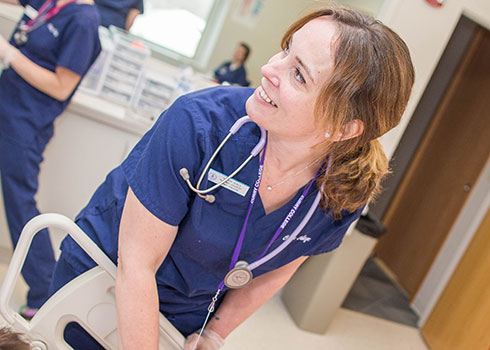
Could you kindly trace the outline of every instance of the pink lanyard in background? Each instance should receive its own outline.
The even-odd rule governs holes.
[[[22,46],[27,42],[28,38],[28,33],[39,27],[48,21],[56,15],[61,9],[78,0],[72,0],[68,1],[62,5],[58,6],[56,4],[56,0],[47,0],[40,8],[36,17],[29,20],[27,23],[23,22],[20,23],[18,29],[14,35],[14,40],[17,46]]]

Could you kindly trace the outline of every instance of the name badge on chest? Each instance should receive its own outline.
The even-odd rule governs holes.
[[[227,181],[221,186],[227,189],[244,197],[250,188],[251,187],[243,183],[234,179],[231,179]],[[224,180],[227,176],[211,168],[208,173],[208,181],[215,183],[219,183]]]

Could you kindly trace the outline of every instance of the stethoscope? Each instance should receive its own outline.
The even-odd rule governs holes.
[[[76,1],[77,0],[71,0],[60,6],[57,5],[55,0],[46,0],[40,8],[39,11],[37,11],[28,5],[25,11],[26,16],[30,18],[29,22],[22,21],[19,25],[13,36],[14,41],[17,47],[23,46],[27,43],[28,39],[28,34],[42,25],[47,22],[57,14],[66,6]]]
[[[250,214],[256,198],[260,184],[264,165],[266,142],[266,133],[264,129],[259,126],[261,133],[260,140],[252,150],[249,156],[242,164],[223,180],[210,188],[203,190],[199,189],[201,183],[212,162],[228,140],[233,135],[246,123],[251,121],[248,116],[244,116],[236,121],[230,129],[227,135],[220,144],[210,158],[201,174],[195,187],[191,184],[188,170],[185,168],[180,169],[179,173],[193,192],[210,203],[214,203],[215,197],[207,193],[217,189],[235,176],[250,160],[256,156],[263,150],[259,165],[257,180],[255,182],[244,224],[235,247],[228,272],[219,286],[209,306],[207,315],[199,333],[197,342],[194,345],[194,350],[209,319],[211,313],[214,312],[215,305],[221,292],[225,286],[232,289],[236,289],[244,287],[252,281],[253,277],[252,271],[270,260],[281,252],[296,239],[299,234],[310,220],[319,205],[321,198],[321,193],[319,191],[309,209],[299,224],[288,238],[271,252],[267,253],[269,249],[279,236],[295,214],[324,166],[323,164],[286,216],[263,252],[257,260],[250,264],[245,261],[238,261]],[[329,159],[326,172],[330,171],[331,159]]]
[[[189,174],[187,168],[180,169],[179,173],[186,182],[190,189],[200,197],[211,203],[215,202],[215,197],[212,195],[203,195],[217,189],[229,180],[233,178],[239,171],[241,171],[250,160],[259,154],[266,144],[266,132],[263,128],[259,126],[261,134],[259,141],[250,153],[249,157],[234,171],[222,181],[211,187],[205,190],[200,190],[199,188],[202,181],[212,162],[228,140],[233,135],[245,124],[252,121],[247,115],[237,120],[230,129],[227,135],[212,155],[201,174],[195,188],[191,183]]]
[[[243,125],[252,121],[248,116],[244,116],[236,121],[232,126],[226,136],[209,159],[204,169],[201,173],[195,187],[191,184],[188,170],[185,168],[180,169],[179,173],[193,192],[210,203],[215,202],[215,197],[208,193],[217,189],[229,180],[233,178],[250,160],[256,156],[263,150],[258,172],[258,176],[253,189],[248,211],[243,228],[238,241],[236,245],[229,271],[218,289],[222,290],[225,285],[230,288],[234,289],[243,287],[250,283],[253,278],[252,271],[256,268],[262,265],[277,255],[293,242],[309,221],[317,208],[321,199],[321,195],[319,191],[310,208],[303,219],[290,236],[280,244],[277,248],[266,254],[272,244],[284,229],[298,209],[315,180],[323,166],[320,167],[317,174],[310,182],[308,186],[292,208],[279,227],[265,251],[257,260],[250,264],[244,261],[237,261],[241,248],[244,237],[249,215],[256,198],[262,175],[265,154],[266,138],[266,133],[264,129],[259,126],[261,133],[259,141],[242,164],[223,180],[215,185],[207,189],[201,190],[200,187],[202,181],[211,164],[230,137],[238,132]],[[330,167],[330,161],[327,168],[327,172]]]

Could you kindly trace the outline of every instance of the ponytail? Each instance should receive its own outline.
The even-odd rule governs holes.
[[[388,162],[382,147],[378,140],[376,139],[370,141],[357,149],[356,151],[348,153],[339,152],[337,157],[333,151],[330,171],[317,179],[318,188],[322,189],[322,200],[321,204],[322,208],[329,208],[333,213],[335,219],[341,219],[343,210],[351,212],[359,209],[380,192],[380,182],[383,176],[389,173]]]

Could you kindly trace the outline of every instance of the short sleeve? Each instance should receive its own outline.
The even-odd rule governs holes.
[[[228,63],[229,65],[229,62],[225,62],[219,66],[215,69],[214,74],[215,78],[221,82],[221,76],[220,71],[224,66],[225,68]]]
[[[99,16],[94,9],[90,9],[94,11],[80,11],[66,27],[62,35],[63,36],[60,42],[60,52],[58,56],[57,66],[61,66],[70,70],[82,76],[86,73],[100,52],[101,48],[98,33]]]
[[[246,76],[246,71],[244,67],[242,67],[244,66],[240,67],[237,78],[237,83],[242,86],[248,86],[250,83],[247,81]]]
[[[137,0],[134,7],[132,7],[140,11],[141,14],[145,13],[144,12],[144,7],[143,0]]]
[[[352,224],[357,221],[363,209],[359,209],[352,213],[348,214],[344,213],[342,220],[336,220],[332,222],[330,227],[329,232],[325,232],[325,238],[320,242],[305,255],[309,255],[308,256],[321,254],[329,252],[339,247],[342,242],[345,235],[347,231]]]
[[[187,168],[192,180],[201,166],[203,156],[204,140],[199,116],[201,112],[192,102],[191,98],[184,96],[175,101],[173,105],[160,116],[154,126],[136,146],[122,165],[127,180],[130,187],[143,206],[159,219],[171,225],[177,226],[187,213],[191,195],[191,191],[178,172],[182,168]]]

